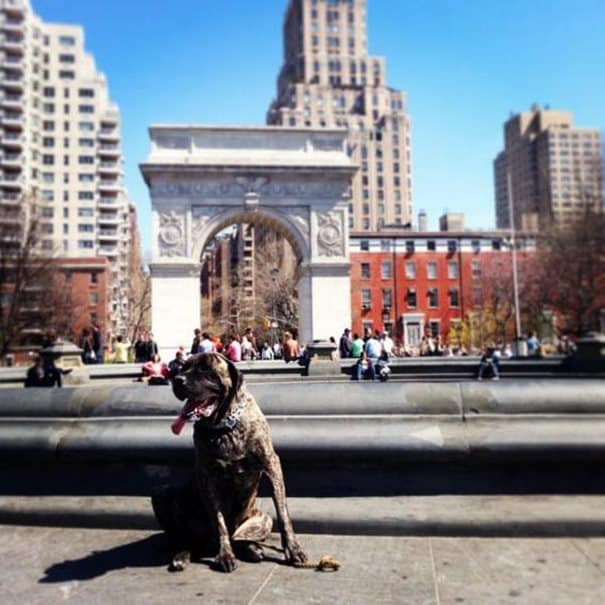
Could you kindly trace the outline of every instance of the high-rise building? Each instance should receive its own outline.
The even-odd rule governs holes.
[[[574,128],[572,114],[566,111],[543,109],[534,105],[530,111],[513,115],[504,125],[504,149],[494,160],[496,212],[496,223],[498,228],[510,228],[510,213],[508,183],[510,173],[511,194],[515,227],[519,229],[535,231],[552,223],[563,225],[571,220],[588,206],[603,206],[602,191],[601,146],[600,135],[598,129]]]
[[[407,115],[405,93],[386,86],[386,63],[384,58],[367,55],[366,0],[291,0],[287,8],[284,25],[284,63],[278,78],[277,95],[268,112],[267,123],[295,127],[343,127],[349,130],[348,142],[351,156],[361,168],[352,183],[350,210],[350,227],[359,231],[373,231],[387,224],[404,225],[412,220],[412,200],[409,120]]]
[[[83,30],[80,26],[46,23],[33,12],[29,0],[0,0],[0,28],[1,52],[0,95],[1,125],[0,204],[18,204],[29,197],[42,207],[42,247],[51,254],[63,257],[105,257],[109,260],[111,289],[109,329],[115,332],[123,329],[128,310],[127,295],[130,221],[128,201],[122,179],[123,175],[119,111],[109,98],[106,78],[96,67],[93,57],[85,51]]]

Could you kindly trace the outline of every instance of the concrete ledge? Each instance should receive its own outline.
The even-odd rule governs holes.
[[[469,459],[500,461],[534,461],[540,458],[562,460],[605,460],[605,415],[554,416],[484,416],[467,420],[454,416],[377,415],[373,416],[273,416],[268,418],[276,450],[284,461],[311,464],[337,465],[354,462],[369,465],[402,465],[424,460],[440,462]],[[18,463],[38,461],[61,464],[73,462],[171,464],[190,463],[193,454],[190,427],[179,438],[172,435],[166,418],[124,418],[79,420],[5,419],[0,420],[0,454],[4,461],[12,460]]]
[[[289,508],[298,533],[400,536],[555,537],[605,537],[605,496],[574,496],[407,496],[383,498],[288,498]],[[6,524],[119,529],[158,529],[148,498],[102,497],[48,497],[0,497],[0,523]],[[274,516],[273,505],[269,499],[261,498],[260,506]]]
[[[248,384],[249,389],[267,416],[283,415],[296,416],[408,414],[415,415],[455,415],[461,418],[487,414],[574,414],[605,414],[605,382],[600,380],[562,380],[554,382],[549,380],[531,380],[520,382],[498,381],[443,383],[388,383],[324,382],[303,383],[298,381]],[[130,385],[126,386],[95,386],[64,389],[33,389],[13,388],[0,390],[0,418],[62,418],[156,416],[176,416],[182,405],[174,396],[169,386]]]

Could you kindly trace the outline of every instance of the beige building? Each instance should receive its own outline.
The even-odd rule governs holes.
[[[508,184],[508,172],[512,186],[513,215],[516,228],[534,232],[554,221],[559,224],[565,224],[588,205],[602,205],[601,141],[599,131],[595,129],[582,129],[573,127],[573,115],[566,111],[543,109],[534,105],[530,111],[513,115],[504,125],[504,150],[497,157],[494,163],[496,210],[496,223],[498,228],[510,228],[510,214]]]
[[[405,225],[412,220],[412,200],[409,120],[407,115],[405,93],[386,86],[386,63],[384,58],[367,55],[366,0],[291,0],[287,9],[284,25],[284,64],[279,75],[277,97],[268,111],[267,123],[292,127],[343,127],[349,130],[348,145],[353,161],[361,167],[353,180],[350,204],[350,227],[358,231],[374,231],[386,224]]]
[[[24,197],[34,197],[42,207],[43,223],[43,247],[51,254],[63,257],[106,257],[110,263],[111,292],[109,327],[114,332],[124,329],[128,308],[129,207],[122,179],[123,175],[119,111],[109,98],[106,77],[97,70],[93,57],[84,49],[84,31],[78,26],[43,22],[33,11],[28,0],[0,0],[1,72],[0,76],[1,146],[0,204],[19,204]]]

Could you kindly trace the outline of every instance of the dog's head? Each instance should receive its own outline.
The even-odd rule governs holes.
[[[191,357],[187,360],[181,370],[173,379],[173,392],[178,399],[186,401],[182,414],[195,421],[206,420],[214,423],[220,422],[227,412],[235,399],[243,384],[243,377],[233,363],[218,353],[202,353]]]

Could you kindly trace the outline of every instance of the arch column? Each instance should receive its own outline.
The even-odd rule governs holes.
[[[301,267],[301,276],[298,283],[299,299],[299,322],[300,330],[299,343],[309,343],[315,340],[326,340],[331,336],[338,338],[345,328],[350,327],[351,323],[350,278],[350,262],[334,262],[332,263],[309,263]]]
[[[173,357],[178,347],[183,344],[187,350],[192,338],[193,329],[199,327],[200,319],[200,264],[192,261],[184,262],[156,263],[150,264],[151,276],[151,315],[154,338],[159,345],[161,358],[166,362]]]

